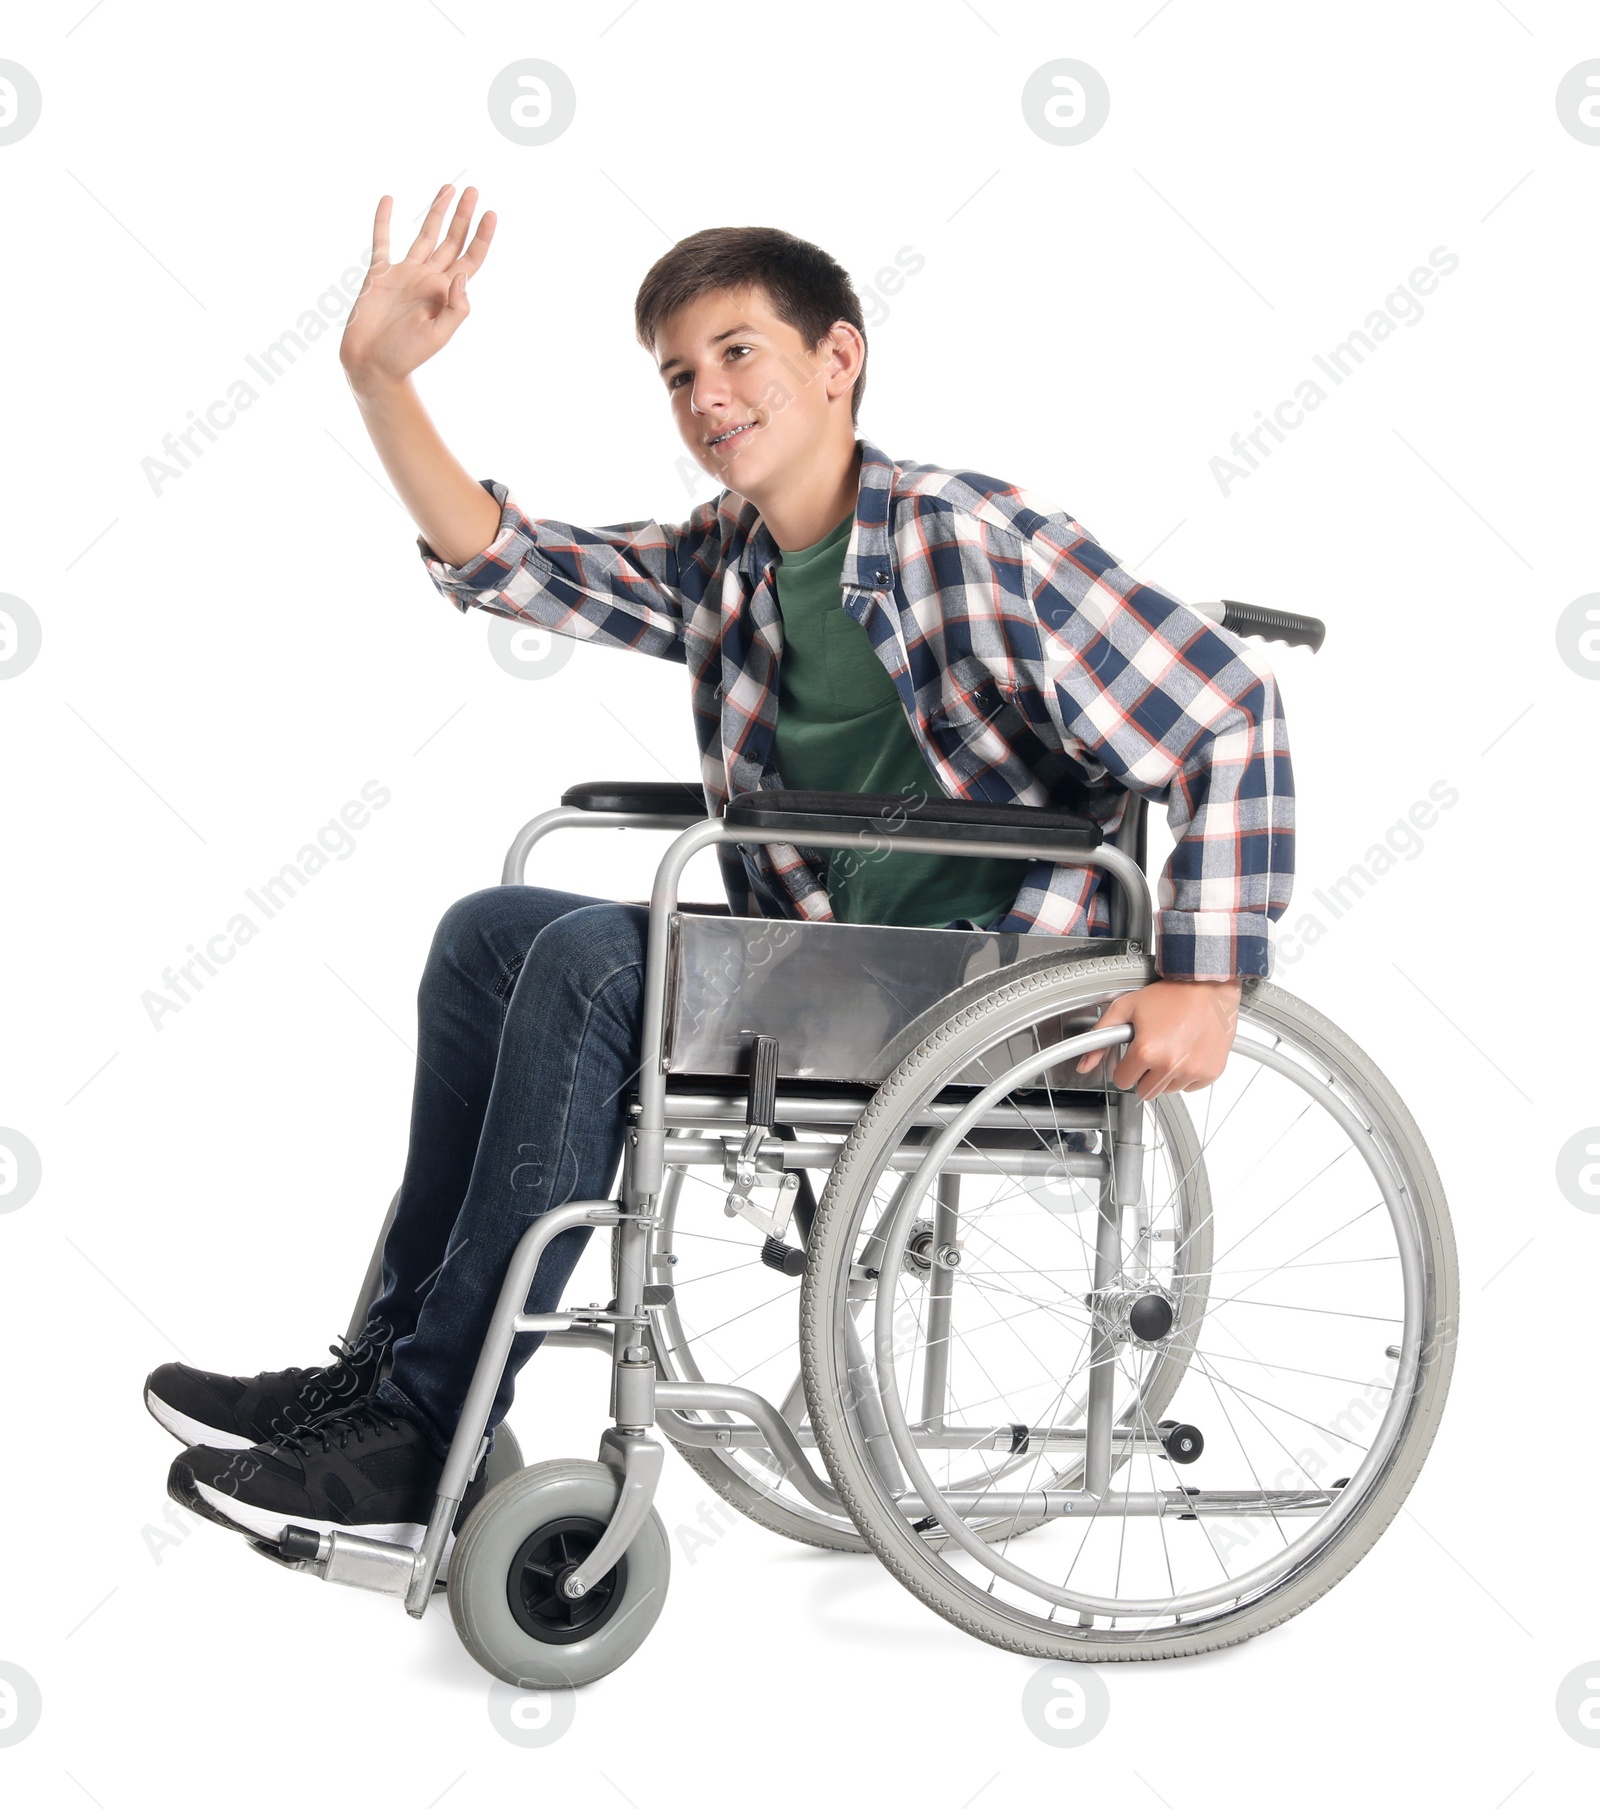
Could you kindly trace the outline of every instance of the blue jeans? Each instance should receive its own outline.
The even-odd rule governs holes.
[[[382,1251],[382,1291],[368,1310],[368,1329],[393,1328],[392,1368],[377,1390],[380,1399],[419,1425],[441,1458],[449,1447],[512,1252],[534,1218],[569,1199],[608,1198],[623,1146],[626,1107],[637,1065],[648,913],[643,908],[535,887],[497,886],[462,897],[440,919],[419,988],[417,1062],[408,1154],[395,1215]],[[541,1257],[526,1304],[527,1312],[554,1311],[593,1228],[579,1225],[558,1235]],[[510,1408],[516,1373],[543,1341],[542,1332],[517,1334],[488,1422],[493,1429]]]
[[[407,1160],[393,1222],[383,1245],[381,1291],[368,1310],[368,1330],[393,1329],[392,1369],[376,1390],[381,1400],[416,1423],[442,1458],[452,1438],[512,1253],[534,1217],[568,1200],[609,1197],[623,1145],[627,1105],[637,1071],[648,912],[643,908],[538,887],[497,885],[457,900],[439,922],[419,987],[417,1061]],[[593,1228],[573,1226],[553,1240],[538,1265],[524,1310],[555,1311]],[[544,1339],[541,1332],[516,1335],[488,1422],[491,1431],[510,1409],[516,1374]]]

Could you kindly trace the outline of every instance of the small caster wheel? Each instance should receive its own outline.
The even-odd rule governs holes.
[[[1162,1435],[1162,1444],[1169,1458],[1176,1464],[1188,1464],[1193,1462],[1202,1454],[1204,1447],[1203,1435],[1195,1426],[1173,1420],[1163,1420],[1158,1423],[1158,1430]]]
[[[490,1489],[472,1513],[452,1550],[447,1591],[452,1617],[463,1644],[480,1665],[503,1681],[520,1687],[563,1688],[590,1682],[615,1670],[640,1646],[660,1614],[670,1573],[670,1549],[664,1526],[653,1508],[619,1562],[583,1597],[571,1601],[560,1590],[565,1577],[597,1545],[614,1512],[621,1480],[609,1464],[557,1459],[522,1468]]]

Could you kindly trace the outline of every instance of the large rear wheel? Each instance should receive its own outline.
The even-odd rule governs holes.
[[[991,1643],[1046,1658],[1132,1659],[1205,1651],[1258,1633],[1306,1607],[1351,1569],[1401,1506],[1433,1438],[1449,1385],[1457,1301],[1453,1243],[1438,1178],[1416,1125],[1383,1076],[1350,1039],[1309,1006],[1265,982],[1246,999],[1227,1069],[1211,1087],[1143,1105],[1097,1076],[1076,1076],[1072,1059],[1102,1006],[1153,977],[1144,958],[1118,955],[1071,966],[1031,963],[923,1032],[850,1133],[820,1205],[800,1308],[806,1395],[825,1463],[858,1528],[900,1581],[945,1617]],[[1208,1252],[1200,1263],[1152,1154],[1164,1145],[1206,1183]],[[939,1321],[905,1262],[923,1222],[957,1258]],[[862,1436],[846,1322],[860,1326],[888,1439]],[[967,1101],[903,1179],[907,1133],[931,1099],[953,1090]],[[970,1521],[1003,1515],[1035,1529],[1026,1541],[975,1536]],[[1033,1132],[996,1150],[990,1128],[1010,1114]],[[1060,1131],[1075,1125],[1093,1133],[1064,1163]],[[1193,1147],[1171,1133],[1180,1101]]]

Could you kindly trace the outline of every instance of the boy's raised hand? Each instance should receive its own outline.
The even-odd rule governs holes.
[[[414,242],[397,264],[389,261],[389,227],[392,197],[383,195],[376,210],[370,266],[341,340],[340,361],[352,381],[401,381],[447,343],[468,313],[466,280],[481,267],[493,236],[496,215],[485,211],[470,245],[465,244],[478,191],[466,188],[442,241],[437,236],[454,185],[447,184],[439,191]]]

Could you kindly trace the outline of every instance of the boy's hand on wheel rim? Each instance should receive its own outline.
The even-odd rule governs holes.
[[[1115,998],[1104,1008],[1095,1028],[1131,1022],[1135,1033],[1111,1072],[1111,1082],[1125,1090],[1136,1087],[1141,1100],[1147,1101],[1166,1092],[1195,1090],[1210,1084],[1221,1074],[1234,1040],[1242,982],[1234,979],[1223,981],[1160,980]],[[1079,1058],[1076,1071],[1086,1073],[1116,1052],[1096,1051]]]

